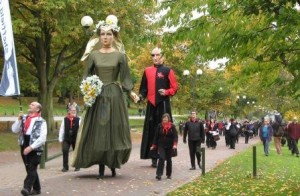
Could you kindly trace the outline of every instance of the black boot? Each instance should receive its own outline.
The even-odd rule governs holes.
[[[99,177],[98,175],[97,179],[103,179],[104,177],[105,165],[99,164]]]
[[[115,168],[111,168],[112,176],[113,177],[117,176],[116,175],[116,173]]]

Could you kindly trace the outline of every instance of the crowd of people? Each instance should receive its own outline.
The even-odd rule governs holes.
[[[269,116],[267,115],[260,120],[236,120],[232,118],[228,120],[220,120],[218,121],[214,119],[208,120],[202,120],[198,119],[203,125],[205,132],[205,141],[207,148],[216,149],[217,143],[221,135],[225,137],[225,142],[229,149],[235,149],[235,145],[241,142],[247,144],[251,138],[258,136],[262,142],[264,147],[264,152],[265,156],[269,156],[269,143],[273,140],[277,155],[282,155],[282,146],[287,145],[292,154],[299,158],[298,142],[300,135],[300,125],[296,116],[292,121],[284,121],[279,113],[275,114],[277,115]],[[190,118],[187,122],[181,121],[179,123],[179,132],[181,136],[183,132],[183,142],[185,143],[186,132],[185,131],[189,125],[192,118],[193,120],[193,111]],[[242,138],[245,140],[243,141],[239,140]],[[195,166],[192,164],[192,168]]]

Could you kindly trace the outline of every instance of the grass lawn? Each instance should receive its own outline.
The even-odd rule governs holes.
[[[278,196],[293,195],[300,195],[300,158],[292,155],[287,146],[283,147],[283,155],[277,155],[275,149],[273,141],[270,146],[270,154],[267,158],[263,152],[263,147],[260,143],[257,147],[257,177],[253,179],[252,174],[253,163],[252,158],[252,148],[233,157],[222,163],[217,167],[206,174],[170,193],[168,195],[213,195],[262,195],[274,195]]]
[[[11,132],[0,132],[0,152],[5,151],[12,151],[19,150],[19,147],[17,143],[18,137],[18,135]]]

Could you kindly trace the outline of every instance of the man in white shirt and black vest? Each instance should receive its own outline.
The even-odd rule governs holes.
[[[64,118],[61,124],[59,132],[59,142],[62,143],[63,161],[63,167],[62,172],[65,172],[69,170],[69,150],[72,145],[72,147],[73,151],[75,148],[76,140],[80,122],[80,118],[78,117],[77,116],[77,111],[75,106],[70,106],[68,111],[68,115]],[[75,171],[79,171],[79,168],[75,168]]]
[[[26,169],[27,175],[24,181],[23,189],[21,190],[21,194],[25,196],[30,195],[34,195],[41,194],[41,187],[37,170],[38,165],[40,161],[43,150],[43,145],[46,141],[47,135],[47,125],[45,120],[41,117],[41,113],[42,107],[40,103],[36,102],[32,102],[29,106],[28,111],[28,115],[24,115],[21,111],[17,121],[14,122],[12,126],[12,131],[15,133],[19,133],[20,137],[19,138],[19,144],[21,148],[21,155]]]

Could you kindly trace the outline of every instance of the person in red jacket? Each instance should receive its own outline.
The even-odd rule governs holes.
[[[297,121],[297,118],[294,118],[292,122],[292,123],[289,124],[287,128],[287,132],[289,137],[290,137],[291,141],[291,147],[292,155],[295,155],[295,153],[297,157],[299,157],[299,153],[298,146],[297,146],[300,135],[300,126]]]
[[[157,167],[157,158],[150,157],[149,153],[151,145],[152,144],[156,129],[159,123],[161,123],[162,116],[165,112],[169,114],[172,122],[173,122],[172,114],[171,110],[170,97],[176,94],[178,86],[174,71],[170,68],[166,67],[163,63],[163,57],[161,48],[156,47],[152,51],[151,55],[154,64],[150,66],[145,69],[143,74],[139,91],[140,95],[140,100],[144,100],[146,97],[148,101],[147,104],[141,145],[140,158],[143,159],[148,159],[152,158],[152,167]]]

